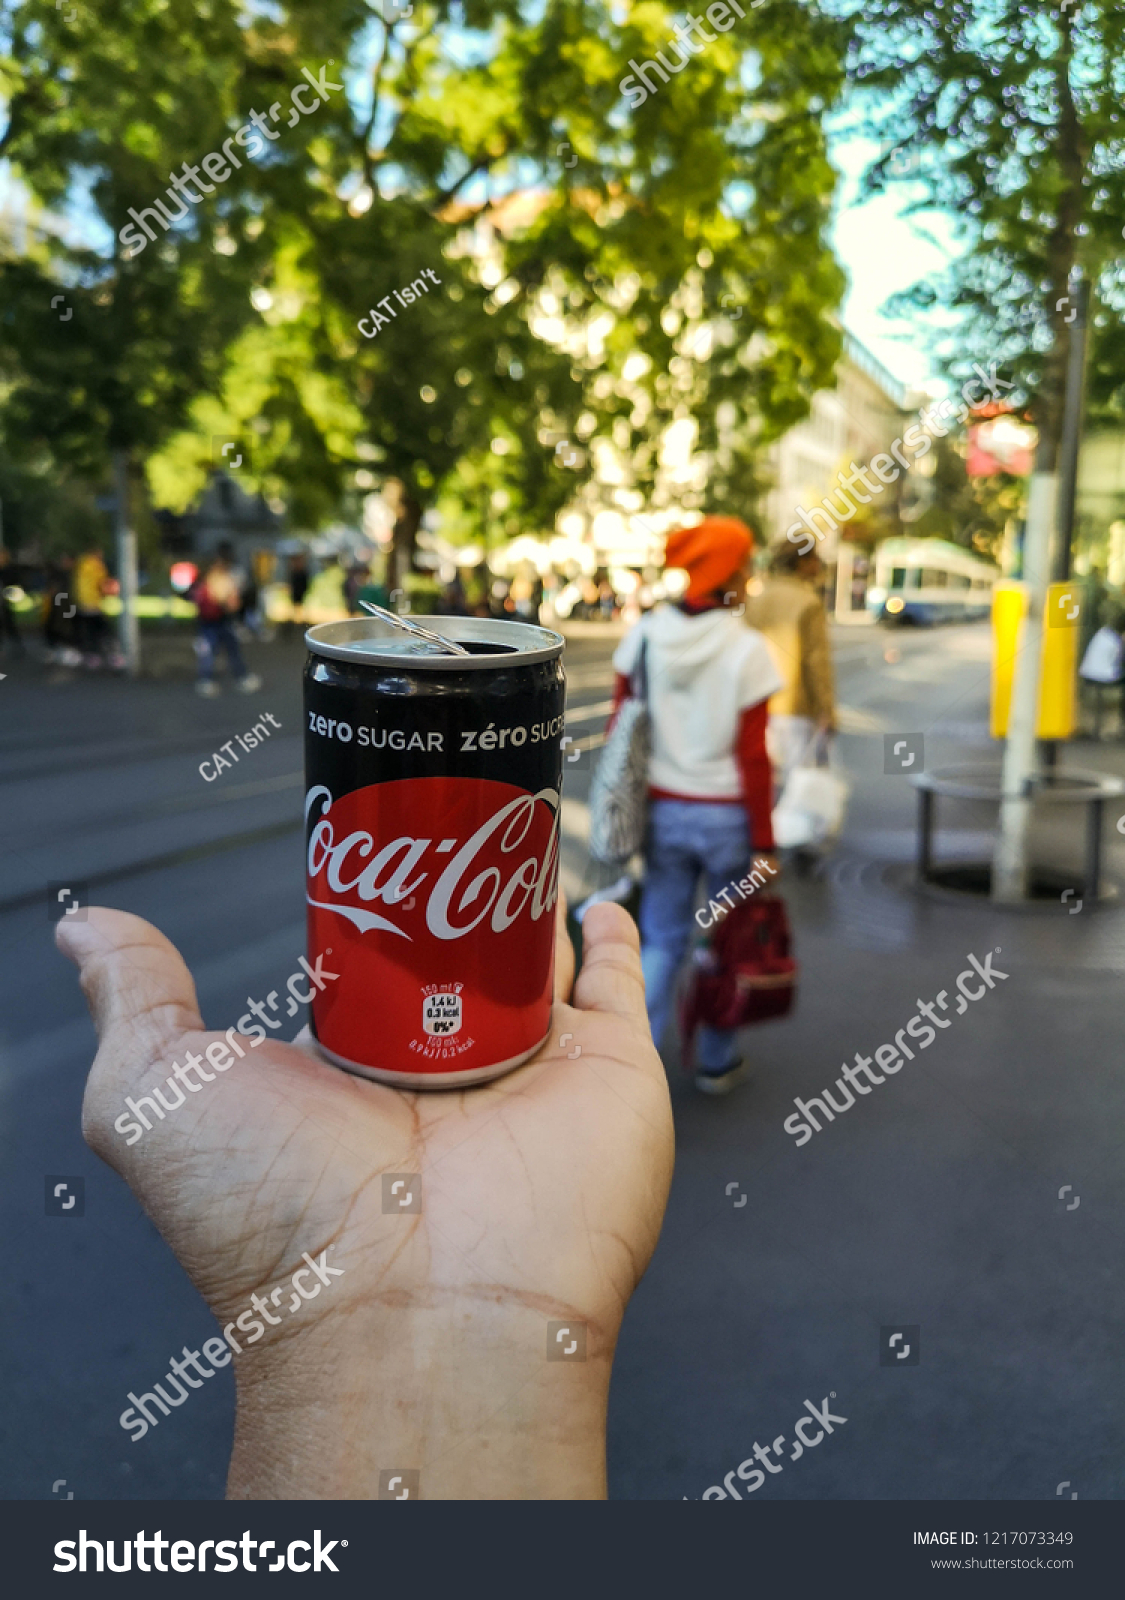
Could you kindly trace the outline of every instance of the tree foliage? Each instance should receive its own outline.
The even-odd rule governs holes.
[[[96,476],[115,447],[144,459],[160,500],[182,506],[206,480],[213,436],[252,435],[254,476],[267,493],[284,496],[298,525],[325,521],[360,472],[401,480],[407,545],[424,506],[452,495],[470,525],[499,511],[501,531],[546,530],[578,481],[555,444],[581,437],[590,459],[611,443],[639,504],[676,492],[661,479],[660,445],[671,422],[689,421],[708,468],[703,503],[746,505],[758,485],[761,450],[807,412],[813,391],[831,382],[840,336],[830,316],[844,285],[823,237],[835,178],[826,156],[821,117],[841,87],[842,28],[814,5],[772,0],[718,32],[634,110],[620,87],[634,61],[668,58],[677,11],[655,0],[624,8],[597,0],[417,0],[409,17],[356,0],[280,0],[268,7],[211,0],[110,0],[97,11],[5,0],[3,73],[11,117],[1,147],[38,203],[71,224],[71,238],[53,225],[22,258],[5,258],[9,431]],[[221,148],[251,115],[277,108],[266,143],[139,254],[121,247],[121,229],[167,190],[171,174]],[[306,114],[285,118],[304,69],[339,85]],[[429,272],[437,280],[409,306],[388,297]],[[368,338],[357,325],[382,303],[395,313]],[[49,300],[62,289],[74,299],[74,317],[60,324]]]
[[[1072,300],[1067,297],[1072,272],[1079,267],[1094,289],[1091,348],[1091,398],[1099,415],[1120,417],[1125,409],[1125,346],[1120,329],[1125,303],[1125,11],[1111,0],[1082,0],[1063,6],[1052,0],[841,0],[837,10],[855,30],[848,63],[851,81],[866,92],[870,127],[885,151],[867,173],[868,191],[881,187],[894,164],[907,154],[922,191],[912,210],[935,206],[959,219],[966,250],[943,281],[918,284],[908,298],[916,306],[948,305],[963,313],[949,357],[950,371],[964,379],[975,362],[996,363],[1017,378],[1040,430],[1042,463],[1051,465],[1060,425]]]

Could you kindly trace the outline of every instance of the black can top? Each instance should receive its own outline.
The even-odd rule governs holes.
[[[355,618],[316,625],[306,631],[305,642],[311,653],[357,664],[449,672],[528,666],[558,658],[566,643],[560,634],[532,624],[487,618],[427,615],[423,620],[426,627],[462,645],[471,654],[464,656],[444,651],[376,617]]]

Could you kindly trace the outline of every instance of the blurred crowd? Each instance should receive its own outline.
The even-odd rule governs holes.
[[[362,600],[399,612],[486,617],[531,622],[635,623],[661,597],[656,572],[596,570],[589,574],[537,569],[527,562],[505,576],[482,564],[472,568],[408,574],[405,588],[392,587],[385,574],[388,563],[382,554],[372,559],[300,549],[280,558],[272,551],[256,551],[241,557],[229,540],[204,557],[171,562],[169,576],[157,585],[173,592],[153,598],[146,574],[141,574],[142,602],[154,602],[162,625],[194,625],[198,693],[208,697],[219,693],[218,668],[225,658],[234,686],[247,691],[259,682],[243,661],[242,645],[271,640],[279,630],[289,638],[316,621],[362,613]],[[7,658],[31,657],[56,670],[60,680],[72,674],[124,670],[126,663],[113,614],[119,585],[100,546],[93,545],[77,554],[63,554],[44,561],[19,560],[0,545],[0,655]]]
[[[116,636],[102,607],[106,596],[118,593],[118,584],[110,575],[99,547],[91,546],[76,556],[64,554],[40,566],[16,563],[6,549],[0,547],[0,632],[5,656],[26,655],[26,646],[15,608],[30,598],[35,629],[42,636],[44,659],[62,666],[98,670],[104,667],[119,669],[125,665]]]
[[[315,577],[310,576],[308,556],[301,554],[290,557],[287,578],[293,620],[304,620],[306,611],[334,610],[359,615],[364,599],[386,608],[444,615],[467,615],[534,622],[539,620],[632,621],[656,602],[653,588],[640,573],[629,573],[632,584],[627,593],[615,588],[607,568],[598,568],[593,575],[572,577],[553,569],[541,574],[528,562],[509,577],[494,574],[484,565],[457,574],[447,583],[428,577],[412,582],[409,589],[392,589],[377,574],[383,562],[345,561],[335,555],[321,562]]]

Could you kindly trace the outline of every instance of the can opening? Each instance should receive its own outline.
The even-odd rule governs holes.
[[[453,654],[439,644],[407,633],[377,617],[352,618],[313,626],[304,636],[311,653],[358,663],[445,672],[489,670],[508,660],[515,667],[553,660],[563,653],[564,639],[556,633],[534,624],[489,618],[426,616],[422,623],[461,646],[465,654]]]
[[[455,667],[460,658],[421,638],[404,635],[355,640],[352,648],[376,652],[382,656],[402,657],[408,659],[425,658]],[[519,654],[518,646],[466,639],[458,642],[470,655],[479,655]]]

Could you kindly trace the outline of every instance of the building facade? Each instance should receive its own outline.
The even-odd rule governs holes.
[[[929,396],[907,390],[859,341],[845,331],[843,353],[836,370],[836,387],[817,391],[808,417],[791,429],[771,447],[768,460],[774,486],[765,497],[763,523],[770,541],[783,539],[803,508],[809,512],[838,487],[837,474],[865,464],[899,438]],[[835,595],[835,610],[840,621],[867,621],[865,601],[869,564],[869,544],[863,540],[841,539],[838,532],[828,531],[817,549],[829,570],[829,591]],[[887,519],[897,520],[901,483],[885,489],[886,505],[880,505],[882,531],[902,532],[901,527],[886,528]]]

